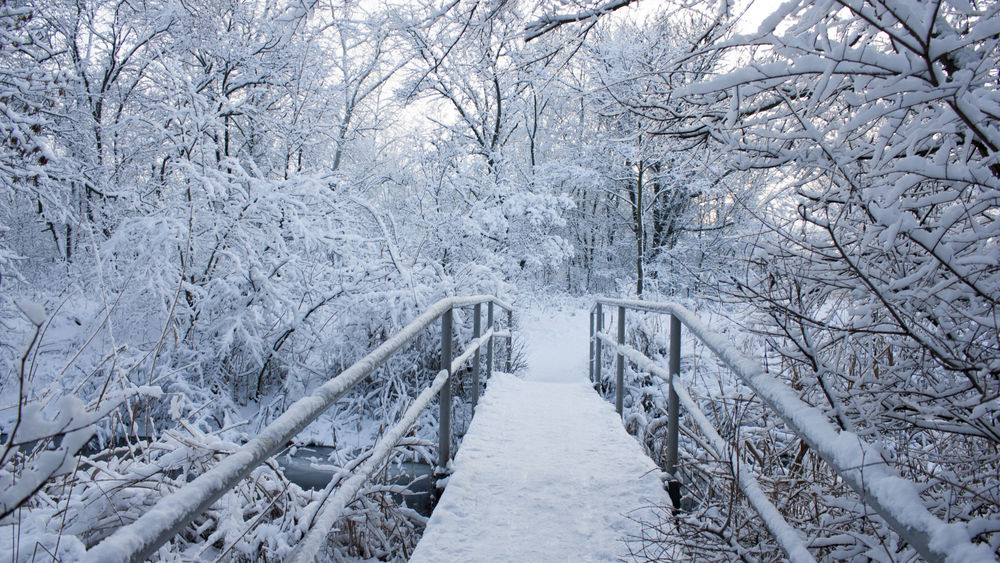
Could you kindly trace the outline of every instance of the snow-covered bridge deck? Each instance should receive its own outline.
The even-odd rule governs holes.
[[[633,519],[648,516],[649,505],[669,506],[657,466],[643,452],[635,439],[628,435],[612,405],[602,400],[584,379],[565,383],[525,380],[506,374],[496,374],[488,387],[454,462],[454,471],[411,561],[616,561],[628,553],[624,538],[639,535],[639,524]]]
[[[616,561],[629,553],[625,539],[640,534],[639,520],[651,517],[650,506],[669,506],[658,467],[646,456],[634,438],[628,435],[613,407],[594,392],[587,379],[585,363],[566,364],[566,358],[585,358],[587,339],[585,317],[567,315],[565,331],[534,332],[529,318],[524,328],[528,333],[528,374],[523,378],[505,374],[494,374],[454,461],[454,471],[411,561]]]

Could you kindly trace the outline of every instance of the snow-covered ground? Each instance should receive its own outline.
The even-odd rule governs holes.
[[[520,332],[524,339],[529,367],[524,378],[498,372],[490,382],[454,463],[454,472],[411,561],[616,561],[629,553],[624,538],[640,534],[640,520],[649,515],[650,506],[667,504],[658,469],[623,428],[614,409],[593,391],[586,378],[588,316],[585,310],[523,309]]]
[[[587,381],[588,342],[589,334],[589,318],[587,310],[577,308],[577,304],[573,303],[567,305],[539,307],[527,306],[518,311],[518,319],[517,336],[523,340],[528,367],[526,380],[566,383]]]

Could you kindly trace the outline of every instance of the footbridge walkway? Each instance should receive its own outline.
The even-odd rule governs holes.
[[[619,422],[613,406],[603,401],[586,380],[539,381],[530,374],[524,378],[501,373],[492,379],[454,462],[454,471],[410,562],[477,561],[617,561],[626,555],[630,545],[622,540],[640,537],[642,520],[649,520],[650,507],[669,505],[659,470]]]
[[[679,507],[683,488],[676,471],[679,418],[698,428],[708,449],[720,459],[730,459],[741,491],[791,561],[814,561],[814,553],[805,534],[791,527],[758,483],[750,463],[743,463],[702,413],[680,377],[681,327],[698,339],[830,466],[888,526],[928,561],[994,561],[990,549],[973,544],[964,524],[943,522],[928,511],[919,497],[919,485],[901,478],[871,445],[850,432],[840,431],[822,412],[800,400],[797,394],[678,304],[596,299],[588,323],[582,314],[570,328],[532,331],[525,340],[528,367],[522,375],[510,375],[513,307],[492,296],[444,298],[353,366],[297,402],[246,445],[86,552],[86,561],[144,561],[254,469],[284,448],[301,430],[418,334],[439,322],[441,332],[440,371],[346,479],[329,488],[304,537],[291,539],[296,546],[291,561],[321,561],[332,531],[367,480],[383,466],[395,447],[411,430],[419,414],[436,400],[439,413],[439,468],[444,490],[411,561],[613,561],[629,558],[630,540],[640,536],[655,507]],[[667,460],[662,472],[620,423],[625,362],[668,383]],[[670,355],[664,367],[625,343],[626,316],[632,311],[661,314],[670,319]],[[462,373],[472,378],[475,415],[456,455],[452,457],[452,379]],[[615,404],[603,401],[589,380],[600,380],[606,357],[613,357]],[[462,346],[455,345],[455,310],[472,312],[472,333]],[[493,372],[496,358],[495,340],[504,346],[504,372]]]

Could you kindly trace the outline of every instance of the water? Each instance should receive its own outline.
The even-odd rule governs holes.
[[[331,464],[330,457],[334,452],[334,448],[326,446],[300,446],[291,454],[285,453],[278,456],[277,461],[288,480],[307,490],[323,490],[338,471],[314,466],[327,466]],[[407,487],[407,491],[401,494],[392,494],[393,498],[424,516],[430,516],[434,502],[432,495],[432,465],[422,462],[408,461],[401,464],[390,465],[388,469],[388,479],[390,483]]]
[[[327,466],[331,464],[330,457],[334,452],[334,448],[326,446],[302,446],[295,449],[295,454],[283,453],[277,456],[278,463],[288,480],[307,490],[323,490],[337,471],[318,468],[312,465]],[[392,465],[388,468],[388,480],[392,484],[406,487],[406,492],[392,495],[396,502],[403,503],[425,517],[429,517],[436,501],[433,492],[432,465],[422,462],[409,461]],[[124,445],[124,441],[118,440],[101,448],[98,441],[95,437],[83,447],[79,455],[98,458],[107,456],[112,448]],[[22,445],[23,451],[31,451],[36,445],[36,441]],[[149,437],[137,437],[132,440],[137,444],[148,443]],[[7,441],[6,433],[0,433],[0,445]],[[166,473],[172,477],[180,474],[179,469]],[[61,437],[57,436],[52,447],[57,447]],[[137,451],[142,448],[136,444]]]

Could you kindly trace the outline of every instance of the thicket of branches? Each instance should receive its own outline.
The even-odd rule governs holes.
[[[382,6],[353,2],[58,0],[0,5],[0,386],[2,525],[18,526],[13,549],[24,560],[44,550],[69,557],[262,427],[296,398],[343,369],[442,296],[530,289],[690,299],[753,335],[745,348],[842,427],[876,445],[899,473],[925,484],[924,501],[939,518],[968,522],[977,539],[997,546],[1000,418],[998,191],[1000,187],[997,5],[927,0],[786,2],[755,31],[740,27],[738,7],[729,2],[665,2],[646,17],[628,10],[629,1],[583,3],[569,14],[550,4],[470,1]],[[822,556],[906,559],[913,554],[832,477],[822,463],[721,370],[699,368],[698,394],[740,458],[764,471],[762,479]],[[273,468],[263,468],[160,555],[280,556],[289,550],[268,537],[297,537],[313,506]],[[769,557],[778,552],[732,489],[729,460],[708,460],[693,429],[684,444],[693,508],[675,528],[722,559]],[[427,333],[299,438],[341,447],[342,466],[403,410],[400,400],[428,382],[437,336]],[[379,525],[344,530],[351,555],[397,557],[405,553],[420,518],[388,508],[386,487],[375,485],[354,515]],[[657,382],[641,379],[630,393],[631,425],[655,452],[662,419]],[[647,351],[664,353],[657,326],[631,327]],[[470,320],[460,313],[455,325],[468,335]],[[106,500],[111,486],[124,500]]]
[[[452,157],[462,143],[447,141],[437,154],[397,145],[401,101],[393,95],[405,71],[418,72],[411,46],[414,35],[449,31],[455,23],[447,9],[428,19],[424,8],[370,9],[351,2],[94,2],[7,3],[0,7],[0,270],[0,362],[3,404],[0,482],[4,546],[20,560],[48,553],[70,559],[256,432],[297,398],[354,362],[441,297],[458,293],[499,293],[509,288],[498,269],[511,239],[546,230],[523,213],[547,213],[544,199],[518,196],[514,211],[492,206],[492,229],[506,240],[480,251],[478,224],[451,221],[477,207],[467,193],[467,171]],[[311,496],[291,487],[273,465],[262,469],[169,547],[164,556],[283,557],[306,524]],[[298,439],[337,447],[344,466],[403,410],[402,401],[429,383],[439,338],[428,331]],[[370,494],[350,521],[363,522],[348,535],[354,553],[393,558],[412,546],[420,515],[372,510]],[[469,335],[472,320],[459,314],[455,330]],[[376,488],[369,493],[388,499],[389,491]],[[531,253],[530,236],[518,251]]]
[[[691,295],[718,301],[740,327],[757,335],[748,349],[841,427],[877,445],[886,461],[902,474],[923,484],[925,504],[941,519],[967,522],[975,540],[998,546],[998,435],[1000,262],[997,255],[998,185],[998,7],[990,3],[898,1],[787,2],[755,32],[719,34],[655,71],[636,72],[634,82],[660,85],[620,99],[622,109],[653,134],[688,143],[690,150],[721,151],[729,178],[758,178],[754,192],[732,191],[726,197],[741,209],[741,221],[723,235],[729,260],[686,264]],[[734,455],[766,472],[774,498],[810,536],[819,553],[829,557],[911,558],[913,553],[832,476],[801,441],[785,433],[744,391],[709,388],[706,408],[723,427],[729,426]],[[723,503],[717,509],[703,510],[699,542],[725,528],[718,540],[722,558],[766,556],[745,547],[768,545],[743,511],[723,506],[732,492],[711,479],[697,477],[708,465],[689,465],[698,502]],[[712,71],[694,82],[672,87],[669,79],[692,60],[716,59]],[[702,20],[706,30],[717,29],[718,19]]]

